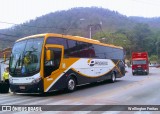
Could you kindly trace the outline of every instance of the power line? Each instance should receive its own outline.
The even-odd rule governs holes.
[[[16,40],[4,39],[0,39],[0,41],[4,41],[11,42],[15,42]]]
[[[34,26],[21,24],[12,23],[8,22],[0,21],[0,23],[10,24],[14,25],[18,25],[27,27],[38,28],[49,28],[62,29],[62,28],[55,27],[51,27],[39,26]]]
[[[27,27],[38,28],[51,28],[49,29],[53,28],[51,29],[57,29],[61,30],[69,32],[68,31],[68,28],[62,27],[54,27],[40,26],[34,26],[21,24],[12,23],[8,22],[0,21],[0,23],[10,24],[14,25],[18,25]],[[72,28],[70,27],[69,29],[75,29],[73,30],[77,29],[81,29],[79,28]]]
[[[8,34],[0,33],[0,35],[2,35],[12,37],[17,38],[19,36],[16,36]],[[15,40],[7,39],[0,39],[0,41],[1,41],[14,42],[15,42]]]
[[[0,35],[8,36],[13,37],[19,37],[17,36],[12,35],[1,33],[0,33]]]
[[[21,24],[19,24],[8,22],[0,21],[0,23],[10,24],[14,25],[18,25],[28,27],[41,28],[51,28],[58,29],[64,32],[61,33],[64,34],[64,33],[67,34],[69,30],[73,29],[74,30],[79,30],[83,28],[74,28],[70,27],[74,24],[72,23],[68,28],[62,27],[47,27],[37,26],[33,26]],[[20,36],[16,36],[8,34],[0,33],[0,35],[8,36],[13,37],[18,37]],[[102,29],[101,26],[101,24],[99,27],[102,33],[105,35],[105,34]]]

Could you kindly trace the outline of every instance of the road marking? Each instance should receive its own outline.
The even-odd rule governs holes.
[[[91,113],[91,111],[75,111],[71,114],[86,114]]]
[[[27,105],[43,105],[52,100],[54,99],[53,98],[49,98],[47,99],[48,98],[44,99],[34,102],[27,103]],[[54,102],[55,101],[53,101],[53,102]]]
[[[7,103],[2,104],[4,105],[16,105],[18,103],[26,102],[27,101],[31,101],[32,103],[32,99],[36,99],[34,98],[28,98],[22,99],[22,97],[19,101],[19,98],[17,102],[17,98],[15,103],[14,100],[15,102],[14,98],[11,102]],[[38,99],[37,98],[37,100],[38,100]]]
[[[59,101],[46,104],[49,105],[58,105],[63,104],[70,101],[71,100],[61,100]]]
[[[134,112],[134,114],[152,114],[152,112],[145,111],[141,112],[143,111],[136,111],[138,112]]]
[[[102,113],[100,114],[118,114],[122,111],[106,111]]]
[[[75,103],[71,103],[70,105],[81,105],[85,103],[73,102]]]
[[[23,99],[21,98],[7,98],[9,99],[4,98],[6,99],[0,100],[0,104],[3,104],[9,101],[9,103],[19,100]]]
[[[40,114],[58,114],[58,113],[62,114],[62,111],[46,111]]]

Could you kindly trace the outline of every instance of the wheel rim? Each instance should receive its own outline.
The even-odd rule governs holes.
[[[112,80],[114,83],[115,79],[115,74],[113,72],[112,76]]]
[[[75,83],[73,79],[70,79],[68,82],[68,89],[70,90],[74,90],[75,86]]]

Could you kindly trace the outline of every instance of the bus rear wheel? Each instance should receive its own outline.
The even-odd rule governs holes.
[[[74,78],[72,77],[70,77],[67,82],[67,92],[73,92],[76,88],[76,82]]]
[[[110,82],[113,83],[116,81],[116,76],[114,72],[113,72],[111,76]]]

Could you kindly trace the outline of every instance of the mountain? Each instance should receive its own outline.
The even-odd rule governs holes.
[[[85,37],[89,37],[89,25],[97,25],[101,23],[102,24],[101,26],[104,31],[114,32],[120,29],[129,29],[133,27],[134,25],[132,21],[125,16],[120,14],[117,12],[106,9],[94,7],[90,8],[85,8],[79,7],[81,8],[75,8],[68,10],[59,11],[52,13],[47,14],[37,18],[35,20],[31,20],[22,24],[18,25],[16,25],[13,27],[8,29],[0,30],[0,39],[4,42],[6,43],[6,40],[10,41],[14,41],[19,38],[30,35],[34,34],[50,32],[61,33],[65,33],[75,35],[80,35]],[[101,29],[94,27],[93,30],[94,32],[94,29],[100,29],[96,31],[98,31]],[[6,46],[2,46],[2,44],[0,48],[4,48]]]
[[[151,28],[156,29],[160,29],[160,17],[149,18],[139,17],[129,17],[129,19],[137,23],[143,23],[148,24]]]
[[[77,8],[71,8],[73,9],[59,11],[52,13],[47,14],[36,18],[36,19],[28,21],[22,24],[18,25],[16,25],[8,29],[6,29],[0,30],[0,50],[9,46],[11,47],[13,45],[14,41],[22,37],[35,34],[52,32],[55,33],[69,34],[78,36],[77,35],[85,37],[89,37],[90,29],[91,27],[92,31],[92,35],[95,39],[99,39],[104,37],[108,37],[111,39],[112,37],[112,42],[106,42],[109,43],[114,43],[113,38],[118,45],[120,45],[119,42],[120,41],[122,42],[122,39],[116,40],[119,38],[124,38],[123,41],[127,41],[126,43],[121,43],[124,47],[128,49],[128,54],[132,48],[132,50],[134,50],[138,49],[142,50],[146,50],[151,54],[156,54],[156,47],[155,43],[160,41],[160,18],[155,18],[133,17],[128,17],[117,12],[102,8],[92,7],[88,8],[88,7],[81,7]],[[127,42],[128,42],[128,47],[125,47]]]

